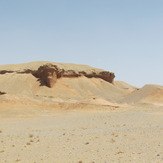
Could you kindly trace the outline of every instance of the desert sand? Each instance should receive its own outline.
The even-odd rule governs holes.
[[[16,162],[29,163],[108,163],[112,162],[119,163],[159,163],[163,162],[163,86],[155,85],[146,85],[142,88],[138,88],[121,81],[115,81],[111,83],[96,76],[89,78],[83,75],[76,77],[62,77],[58,78],[54,86],[50,89],[46,84],[42,84],[32,73],[21,73],[25,70],[30,70],[34,71],[44,64],[50,63],[58,66],[58,67],[67,71],[72,70],[76,73],[83,71],[89,74],[93,74],[105,71],[88,66],[72,64],[67,64],[47,62],[33,62],[24,64],[10,65],[1,65],[0,68],[0,163],[12,163]]]

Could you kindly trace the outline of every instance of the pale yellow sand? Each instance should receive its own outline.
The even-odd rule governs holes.
[[[91,163],[93,162],[98,163],[108,163],[112,162],[119,163],[126,163],[130,162],[135,163],[159,163],[163,162],[163,110],[159,108],[154,110],[150,109],[125,108],[101,107],[99,107],[91,109],[87,108],[79,110],[55,110],[31,108],[25,109],[13,109],[12,111],[8,109],[1,109],[0,124],[0,162],[3,163],[7,162],[8,163],[20,162],[25,163]]]

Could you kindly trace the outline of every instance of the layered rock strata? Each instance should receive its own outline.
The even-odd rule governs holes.
[[[88,78],[100,78],[110,83],[113,83],[115,77],[114,73],[107,71],[97,71],[94,69],[92,69],[88,71],[79,71],[66,69],[60,68],[56,65],[51,63],[47,63],[47,64],[42,65],[35,70],[31,69],[25,69],[20,71],[4,70],[0,70],[0,74],[13,73],[20,73],[18,74],[26,73],[30,73],[37,78],[38,78],[41,84],[41,85],[45,85],[51,88],[54,86],[58,78],[74,78],[84,76]]]
[[[53,87],[55,84],[58,78],[65,77],[69,78],[73,78],[83,76],[90,78],[100,78],[110,83],[113,83],[115,75],[112,73],[107,71],[103,71],[98,73],[94,72],[90,73],[87,73],[83,71],[79,72],[78,73],[73,70],[69,70],[65,71],[64,69],[60,69],[56,66],[51,64],[45,64],[47,65],[40,66],[36,72],[33,72],[33,75],[40,79],[41,81],[42,82],[49,87]]]

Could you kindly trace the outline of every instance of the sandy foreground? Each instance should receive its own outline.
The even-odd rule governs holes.
[[[73,77],[65,77],[57,78],[55,85],[51,88],[46,85],[44,80],[40,81],[32,72],[37,71],[39,67],[48,62],[33,62],[29,63],[12,65],[1,65],[0,68],[0,163],[12,163],[16,162],[27,163],[118,163],[163,163],[163,86],[155,85],[146,85],[141,88],[137,88],[129,84],[122,81],[116,81],[112,83],[106,81],[101,78],[94,77],[90,78],[85,76]],[[97,74],[103,71],[89,66],[72,64],[52,63],[61,69],[72,72],[78,73],[82,71],[88,73]]]
[[[106,163],[114,162],[119,163],[124,163],[128,162],[137,163],[159,163],[163,162],[163,110],[160,108],[151,109],[145,108],[101,108],[98,105],[97,108],[89,110],[82,109],[78,110],[55,110],[32,108],[24,109],[1,109],[0,120],[0,163],[12,163],[16,162],[29,163]]]

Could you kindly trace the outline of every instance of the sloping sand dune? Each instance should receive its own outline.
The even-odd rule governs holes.
[[[115,103],[120,99],[126,96],[129,92],[105,81],[101,79],[93,78],[79,77],[81,78],[62,78],[58,80],[54,88],[49,88],[45,86],[40,86],[40,84],[35,77],[30,74],[7,74],[5,75],[1,75],[0,80],[0,90],[7,93],[7,95],[0,96],[1,100],[5,98],[5,97],[13,101],[16,100],[21,101],[25,101],[25,96],[28,101],[30,103],[34,100],[36,100],[42,102],[47,102],[51,103],[55,102],[66,103],[64,102],[70,103],[77,102],[81,101],[82,103],[84,99],[88,103],[92,103],[93,99],[94,103],[105,104],[96,99],[103,99],[103,101],[107,101],[110,102]],[[26,103],[28,103],[27,100]]]
[[[161,105],[162,104],[163,106],[163,86],[155,85],[145,85],[144,87],[139,90],[138,90],[134,92],[123,100],[124,101],[131,104],[138,103],[149,103],[157,105]]]
[[[137,88],[123,81],[115,81],[114,84],[116,86],[119,88],[123,89],[127,91],[128,90],[130,92],[132,92],[136,90]]]

